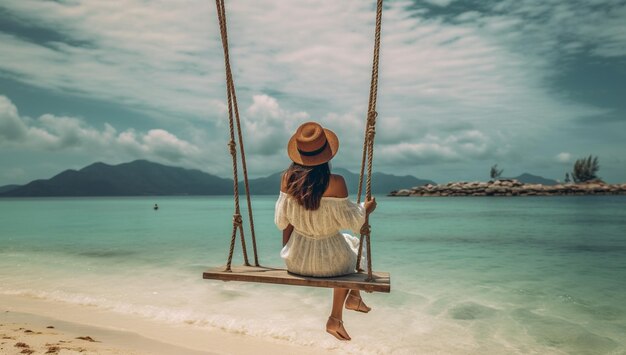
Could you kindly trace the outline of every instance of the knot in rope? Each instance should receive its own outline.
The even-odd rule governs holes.
[[[236,213],[237,214],[233,214],[233,224],[235,227],[239,227],[243,224],[243,220],[241,215]]]
[[[228,144],[227,144],[229,148],[231,156],[232,155],[236,155],[236,142],[235,144],[234,140],[230,140]]]
[[[360,230],[360,234],[363,235],[369,236],[371,232],[371,227],[369,223],[364,223],[366,224],[363,224]]]
[[[370,111],[368,112],[367,123],[367,128],[366,133],[368,142],[369,141],[373,141],[376,132],[375,129],[376,120],[378,113],[375,111]]]

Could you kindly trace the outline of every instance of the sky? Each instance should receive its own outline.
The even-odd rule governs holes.
[[[561,180],[577,158],[597,154],[601,165],[599,176],[610,183],[626,181],[626,1],[606,0],[502,0],[387,0],[384,6],[374,170],[397,175],[409,174],[439,182],[487,180],[491,166],[497,163],[507,177],[526,172]],[[224,64],[214,1],[199,0],[108,0],[8,0],[0,2],[0,184],[23,184],[38,178],[48,178],[66,169],[78,169],[97,161],[114,164],[140,159],[201,170],[224,177],[232,176],[228,137]],[[371,70],[376,1],[354,0],[281,1],[277,0],[226,0],[231,57],[243,128],[250,176],[265,176],[287,168],[286,142],[301,123],[314,120],[336,132],[342,144],[332,166],[359,170]]]

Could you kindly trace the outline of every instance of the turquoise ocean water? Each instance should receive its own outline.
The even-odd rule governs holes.
[[[392,294],[365,294],[366,302],[375,309],[369,315],[345,312],[345,324],[354,341],[340,344],[323,331],[330,304],[330,290],[201,280],[203,268],[224,264],[231,229],[232,203],[231,197],[72,198],[0,199],[0,294],[17,295],[90,306],[162,322],[218,329],[289,342],[358,353],[501,353],[626,354],[626,198],[622,196],[579,196],[575,197],[500,198],[379,198],[379,206],[372,218],[373,268],[392,274]],[[253,198],[261,263],[280,267],[281,235],[272,222],[275,197],[266,196]],[[153,203],[159,203],[160,211],[152,210]],[[240,252],[234,259],[240,263]]]

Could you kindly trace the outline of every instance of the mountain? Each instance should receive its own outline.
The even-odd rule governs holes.
[[[278,172],[273,174],[266,177],[257,178],[253,179],[249,179],[250,191],[252,195],[277,195],[280,188],[280,184],[282,172]],[[245,193],[245,187],[242,181],[239,184],[239,190],[242,194]],[[231,188],[231,194],[232,192],[232,186]]]
[[[143,160],[138,160],[132,162],[116,165],[110,165],[98,162],[79,170],[66,170],[48,180],[36,180],[24,185],[0,194],[4,197],[48,196],[130,196],[153,195],[212,195],[223,194],[227,191],[232,191],[232,180],[221,178],[201,171],[167,166]]]
[[[430,183],[435,184],[433,181],[419,179],[413,176],[399,176],[376,172],[372,175],[372,194],[386,194],[390,191],[397,189],[398,186],[405,187],[409,187],[418,186]],[[266,177],[253,179],[249,180],[251,194],[271,195],[276,194],[280,187],[280,182],[282,171]],[[348,189],[350,195],[354,196],[357,192],[359,175],[343,168],[334,168],[332,172],[341,175],[345,178]],[[240,182],[240,191],[244,192],[244,186]]]
[[[511,179],[516,179],[520,182],[530,184],[555,185],[559,183],[555,180],[550,179],[535,175],[533,175],[528,173],[524,173]]]
[[[0,194],[14,189],[20,186],[21,185],[11,184],[13,185],[8,185],[0,186]]]
[[[137,160],[132,162],[114,165],[97,162],[79,170],[67,170],[49,179],[36,180],[24,185],[9,185],[1,187],[7,189],[0,192],[0,197],[41,197],[64,196],[141,196],[164,195],[232,195],[232,180],[218,177],[201,171],[168,166],[143,160]],[[434,182],[427,180],[421,180],[412,176],[398,176],[381,173],[373,173],[372,192],[376,194],[386,194],[400,186],[412,187]],[[251,193],[259,195],[276,195],[279,190],[282,171],[268,176],[249,180]],[[338,168],[333,171],[344,176],[351,196],[355,194],[358,184],[358,175],[345,169]],[[244,193],[243,183],[240,182],[240,193]]]

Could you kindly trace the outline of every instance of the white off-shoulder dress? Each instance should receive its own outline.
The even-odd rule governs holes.
[[[342,233],[341,230],[351,230],[357,235],[365,221],[365,212],[364,203],[356,204],[347,198],[322,197],[319,209],[315,210],[307,210],[291,196],[281,191],[275,206],[275,223],[279,230],[284,230],[289,224],[293,225],[294,229],[288,242],[281,251],[280,255],[285,261],[288,271],[305,276],[330,277],[354,273],[355,269],[359,243],[359,239],[347,233]]]

